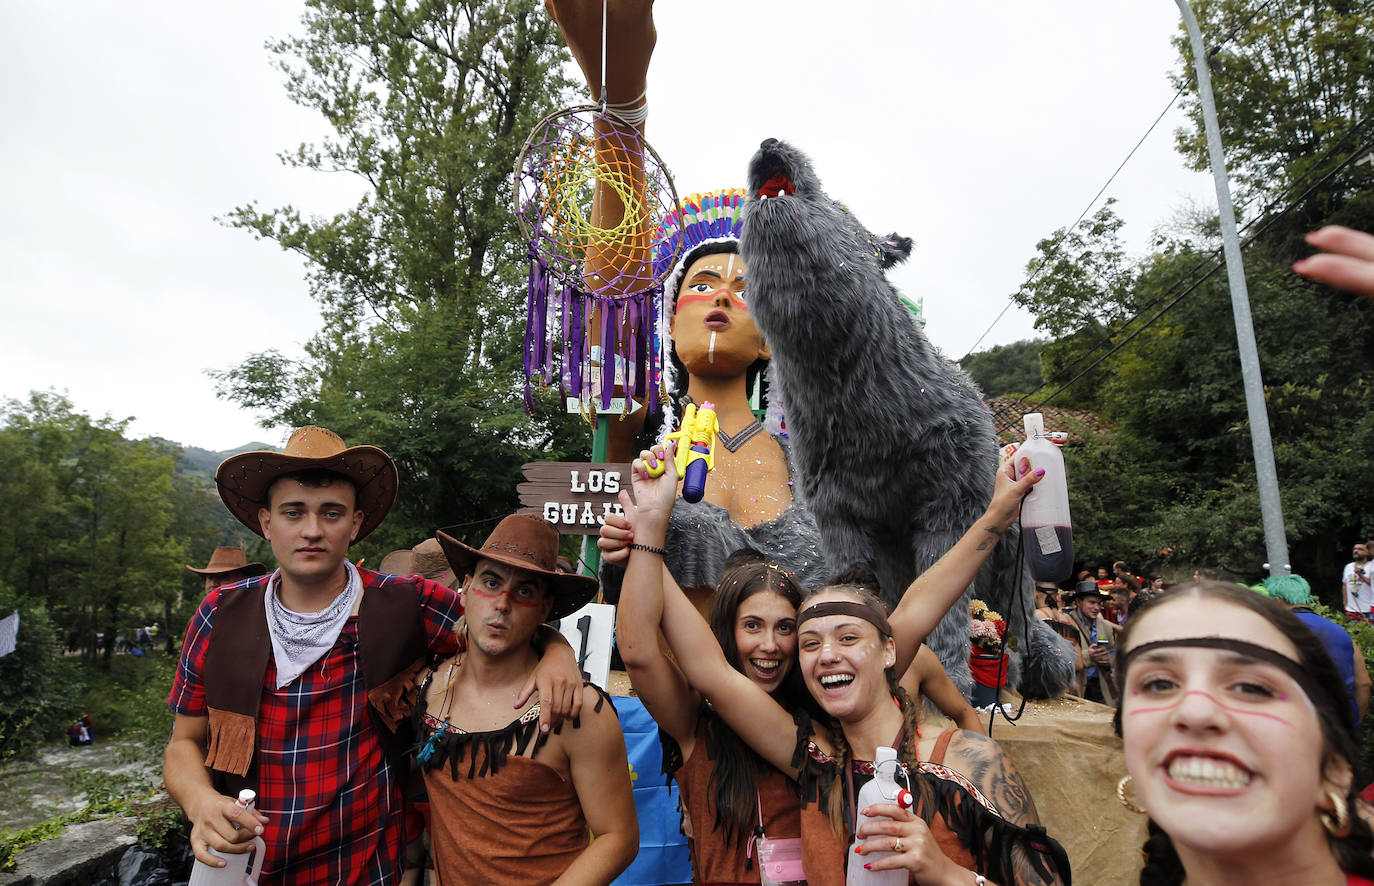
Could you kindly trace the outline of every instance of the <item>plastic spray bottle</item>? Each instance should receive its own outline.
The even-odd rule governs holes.
[[[1074,551],[1064,462],[1058,448],[1044,429],[1042,413],[1030,413],[1023,417],[1026,439],[1016,450],[1013,456],[1019,478],[1022,466],[1028,466],[1030,470],[1045,469],[1045,475],[1023,500],[1020,519],[1025,560],[1028,572],[1034,580],[1058,582],[1070,577],[1073,569]]]
[[[890,820],[882,816],[867,816],[862,814],[863,809],[878,804],[899,804],[899,793],[903,790],[895,781],[897,754],[894,748],[878,747],[875,752],[874,778],[862,787],[855,802],[855,847],[866,839],[857,836],[858,830],[866,823],[877,820]],[[848,858],[846,882],[847,886],[905,886],[909,882],[908,871],[904,869],[875,871],[866,869],[864,865],[889,856],[892,852],[872,852],[862,855],[851,851],[846,854]]]
[[[197,859],[194,863],[187,886],[256,886],[265,855],[265,843],[261,836],[254,838],[253,843],[251,872],[247,871],[249,857],[245,854],[220,853],[213,849],[207,850],[212,854],[225,859],[227,863],[224,867],[213,867]],[[252,810],[257,794],[249,788],[240,791],[235,803],[239,808]]]

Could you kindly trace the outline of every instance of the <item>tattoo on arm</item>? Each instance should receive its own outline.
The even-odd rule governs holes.
[[[975,550],[980,552],[986,550],[997,543],[1003,534],[995,528],[983,526],[984,531],[992,536],[991,538],[986,538],[981,541]]]
[[[956,765],[996,807],[1003,818],[1022,827],[1039,823],[1037,810],[1022,777],[996,743],[981,733],[963,733],[958,748]]]
[[[970,779],[1007,820],[1022,827],[1039,823],[1038,813],[1024,781],[1010,760],[994,741],[979,733],[962,734],[952,763]],[[1012,848],[1013,886],[1047,886],[1060,883],[1058,876],[1041,874],[1039,868],[1048,866],[1046,860],[1018,841]]]

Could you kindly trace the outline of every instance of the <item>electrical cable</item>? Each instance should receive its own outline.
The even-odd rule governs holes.
[[[1058,245],[1083,219],[1137,151],[1195,79],[1195,74],[1190,71],[1184,86],[1181,86],[1155,120],[1071,225],[1063,229],[1050,248]],[[1211,46],[1208,53],[1209,59],[1229,43],[1262,12],[1266,10],[1276,0],[1267,0],[1264,4],[1253,11],[1247,19],[1238,25],[1221,41]],[[1015,303],[1012,296],[1008,296],[1007,302],[999,313],[958,362],[970,356]],[[1040,272],[1036,271],[1018,290],[1033,282]]]
[[[1224,265],[1224,260],[1218,260],[1219,249],[1212,252],[1212,267],[1203,275],[1192,283],[1159,312],[1083,369],[1076,375],[1027,411],[1037,411],[1097,366],[1105,359],[1118,351],[1198,288],[1207,279]],[[1264,219],[1264,224],[1252,235],[1241,243],[1241,250],[1246,248],[1284,216],[1297,206],[1318,187],[1330,179],[1338,172],[1374,148],[1374,140],[1365,142],[1360,148],[1315,182],[1277,214],[1258,217]],[[1015,425],[1011,423],[999,430],[1004,431]]]
[[[1214,262],[1221,253],[1221,249],[1217,248],[1186,272],[1174,289],[1162,293],[1141,307],[1130,317],[1113,329],[1109,329],[1106,335],[1077,357],[1078,361],[1085,360],[1105,344],[1110,344],[1113,338],[1166,298],[1170,298],[1177,288],[1187,284],[1192,275],[1208,264]],[[1290,193],[1305,184],[1304,177],[1300,177],[1276,194],[1261,212],[1239,229],[1243,233],[1262,221],[1270,218],[1269,213]],[[1356,120],[1317,157],[1317,161],[1305,178],[1314,176],[1320,162],[1342,145],[1360,128],[1362,121]],[[1326,181],[1336,172],[1350,164],[1351,160],[1364,152],[1363,147],[1326,174],[1273,218],[1281,217],[1311,192],[1312,188]],[[1056,380],[1048,379],[1017,400],[1022,403],[1028,402],[1031,397]],[[1011,425],[999,429],[1007,430]],[[1207,274],[1214,272],[1215,266]]]

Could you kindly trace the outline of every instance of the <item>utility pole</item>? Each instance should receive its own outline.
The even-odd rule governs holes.
[[[1190,39],[1212,170],[1217,194],[1220,226],[1236,330],[1257,480],[1270,576],[1288,575],[1291,570],[1262,379],[1227,172],[1208,67],[1208,56],[1196,18],[1187,0],[1176,0]]]

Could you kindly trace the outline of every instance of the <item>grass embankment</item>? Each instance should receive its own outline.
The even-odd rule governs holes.
[[[77,671],[82,684],[82,711],[74,712],[73,718],[83,713],[92,718],[98,741],[120,738],[127,746],[127,762],[159,760],[171,729],[172,715],[166,704],[176,661],[159,653],[143,657],[124,655],[114,656],[107,671],[96,665],[80,665]],[[26,846],[52,838],[70,825],[109,815],[134,813],[140,817],[139,841],[166,850],[181,837],[180,811],[174,807],[146,807],[159,788],[141,776],[86,770],[73,773],[74,788],[84,797],[86,807],[16,831],[0,829],[0,871],[13,869],[14,857]],[[54,741],[66,741],[64,733],[47,737]]]

